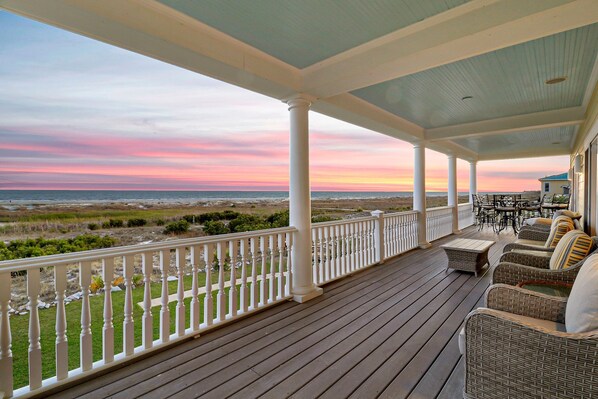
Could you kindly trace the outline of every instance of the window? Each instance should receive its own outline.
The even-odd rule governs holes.
[[[550,184],[549,182],[545,182],[544,185],[544,192],[546,193],[550,191]]]

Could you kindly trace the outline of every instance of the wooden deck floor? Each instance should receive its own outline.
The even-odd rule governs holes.
[[[457,343],[457,336],[465,316],[480,303],[489,282],[488,272],[477,278],[471,273],[453,271],[445,272],[447,260],[439,246],[455,237],[447,237],[433,243],[433,248],[426,250],[415,250],[375,267],[325,286],[324,295],[305,304],[287,302],[142,360],[56,394],[55,398],[188,398],[195,397],[218,398],[283,398],[287,397],[300,398],[459,398],[462,394],[463,369]],[[472,227],[459,237],[490,239],[499,241],[490,250],[491,265],[496,263],[504,245],[514,239],[511,233],[503,233],[498,237],[490,231],[479,233]]]

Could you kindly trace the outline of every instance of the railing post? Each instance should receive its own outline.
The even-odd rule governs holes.
[[[413,203],[413,209],[418,212],[418,246],[423,249],[428,248],[431,246],[426,237],[427,232],[426,219],[426,202],[425,179],[425,146],[421,143],[416,143],[414,146],[414,180]]]
[[[374,230],[375,259],[376,263],[383,264],[385,259],[384,223],[384,211],[376,210],[371,212],[372,216],[376,217],[375,221]]]
[[[309,170],[309,134],[308,115],[311,101],[301,96],[296,96],[286,101],[289,107],[290,117],[290,172],[289,199],[290,225],[297,229],[293,242],[292,255],[293,299],[298,302],[304,302],[322,294],[322,289],[316,286],[313,281],[311,256],[312,252],[311,231],[311,208]]]
[[[11,348],[12,342],[10,324],[9,307],[11,296],[11,273],[0,273],[0,396],[7,398],[13,396],[13,358]]]
[[[457,174],[456,170],[457,168],[456,157],[453,155],[448,155],[448,168],[449,172],[448,181],[448,206],[452,208],[452,230],[453,234],[460,234],[459,225],[458,199],[457,182]]]

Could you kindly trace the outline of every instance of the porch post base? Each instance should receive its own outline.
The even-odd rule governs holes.
[[[457,235],[462,234],[462,230],[456,229],[458,230],[455,230],[454,229],[453,234]]]
[[[295,302],[302,303],[306,302],[319,296],[323,294],[323,289],[319,287],[314,287],[314,289],[306,293],[302,294],[293,294],[293,299]]]
[[[422,242],[424,243],[420,243],[419,246],[420,249],[427,249],[431,247],[431,244],[428,242]]]

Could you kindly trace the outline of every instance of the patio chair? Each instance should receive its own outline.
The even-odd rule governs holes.
[[[541,231],[530,229],[520,231],[517,240],[513,243],[506,245],[503,251],[504,253],[515,250],[513,249],[530,250],[543,250],[543,248],[555,248],[559,240],[568,232],[575,229],[575,226],[573,220],[566,216],[562,215],[555,218],[552,224],[549,232]]]
[[[507,262],[521,265],[525,265],[542,269],[549,269],[556,270],[569,268],[587,256],[594,248],[596,244],[595,240],[582,231],[577,230],[573,230],[566,233],[560,240],[555,248],[540,248],[525,246],[510,246],[511,250],[502,254],[498,264]]]
[[[546,258],[540,259],[530,259],[531,255],[521,254],[510,257],[513,260],[517,260],[517,263],[511,262],[501,262],[492,270],[492,284],[505,284],[514,286],[522,282],[529,281],[536,281],[562,283],[567,283],[572,284],[575,280],[581,267],[584,263],[591,255],[598,254],[598,237],[593,237],[589,255],[583,258],[577,262],[566,268],[554,269],[550,269],[550,258],[546,262]]]
[[[553,220],[557,217],[563,215],[570,217],[573,221],[576,229],[582,229],[581,225],[579,221],[582,216],[580,213],[567,210],[557,210],[554,214],[552,218],[542,218],[544,217],[531,218],[524,221],[524,225],[521,227],[520,232],[525,230],[529,230],[542,231],[548,233],[552,224]]]
[[[515,398],[581,398],[598,397],[598,385],[596,381],[596,360],[598,356],[598,254],[588,258],[581,269],[568,298],[555,297],[503,284],[492,285],[486,292],[486,308],[475,309],[465,318],[465,325],[459,337],[459,345],[465,360],[464,398],[472,399]]]

